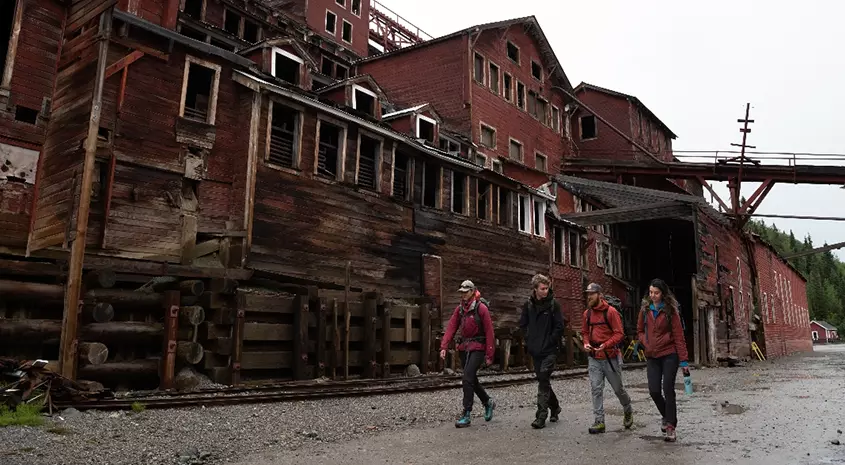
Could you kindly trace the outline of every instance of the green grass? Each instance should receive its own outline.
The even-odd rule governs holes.
[[[44,420],[40,413],[44,406],[40,404],[20,404],[15,411],[11,411],[5,406],[0,407],[0,427],[13,426],[39,426],[43,424]]]
[[[132,411],[139,414],[145,411],[146,407],[145,405],[139,402],[134,402],[131,406]]]

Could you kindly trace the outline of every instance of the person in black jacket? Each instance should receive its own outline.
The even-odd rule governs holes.
[[[544,427],[549,410],[551,410],[550,422],[557,422],[561,411],[560,403],[551,386],[551,376],[555,366],[559,348],[559,343],[564,330],[564,321],[560,306],[554,298],[550,278],[537,273],[532,279],[533,294],[523,306],[520,321],[520,327],[523,332],[528,352],[533,357],[536,375],[538,380],[537,409],[535,420],[530,425],[537,430]]]

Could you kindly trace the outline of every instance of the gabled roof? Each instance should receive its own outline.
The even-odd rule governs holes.
[[[384,98],[385,94],[384,92],[370,74],[363,74],[346,78],[348,79],[341,80],[329,86],[322,88],[317,91],[318,94],[322,94],[351,84],[358,84],[365,81],[372,89],[375,93]]]
[[[593,85],[588,83],[582,82],[575,89],[576,93],[582,90],[590,90],[606,94],[612,96],[628,100],[647,114],[652,119],[661,126],[662,129],[670,135],[672,139],[677,139],[677,136],[670,130],[668,126],[664,123],[640,101],[637,97],[601,87]]]
[[[411,115],[417,113],[422,113],[426,111],[430,112],[434,120],[439,123],[442,122],[442,118],[433,106],[429,103],[425,103],[409,108],[395,111],[382,115],[382,120],[388,120]]]
[[[837,329],[836,327],[829,323],[825,321],[818,321],[814,320],[810,323],[814,323],[829,331],[836,331]]]
[[[382,54],[366,57],[356,61],[355,64],[367,63],[420,49],[465,35],[473,33],[478,33],[488,30],[506,28],[516,25],[523,25],[527,33],[537,40],[541,52],[546,63],[551,64],[552,76],[558,78],[565,89],[570,90],[572,86],[551,46],[536,17],[532,15],[524,17],[472,26],[437,38]]]
[[[308,52],[296,39],[288,38],[278,38],[267,39],[257,43],[253,46],[239,51],[238,54],[242,55],[246,55],[256,50],[266,48],[286,46],[284,45],[290,46],[295,49],[298,55],[309,64],[312,69],[317,69],[318,67],[316,62]]]

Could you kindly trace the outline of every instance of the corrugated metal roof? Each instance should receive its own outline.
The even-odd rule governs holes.
[[[666,131],[673,139],[677,139],[677,137],[670,128],[657,117],[648,107],[644,105],[640,99],[635,96],[616,91],[591,84],[582,81],[575,89],[576,94],[579,90],[588,89],[614,96],[626,99],[630,101],[642,109]]]
[[[564,188],[580,197],[586,198],[596,201],[609,208],[616,207],[635,206],[644,204],[673,202],[709,206],[704,198],[685,194],[680,194],[634,186],[593,180],[571,176],[560,175],[556,177],[559,184]]]

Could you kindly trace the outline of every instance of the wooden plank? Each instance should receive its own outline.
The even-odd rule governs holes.
[[[286,324],[259,323],[245,322],[243,340],[246,341],[292,341],[294,338],[294,325]]]
[[[350,286],[351,261],[347,261],[346,265],[345,280],[344,303],[345,327],[344,350],[344,379],[349,379],[349,337],[351,321],[350,304],[349,298]]]
[[[245,310],[242,299],[237,298],[237,313],[236,322],[232,330],[233,350],[230,367],[232,371],[232,384],[237,385],[241,384],[241,376],[243,352],[243,345],[245,329]]]
[[[378,342],[376,336],[376,328],[378,323],[377,316],[377,306],[378,304],[376,295],[369,295],[365,297],[364,305],[365,315],[364,319],[365,341],[365,354],[367,366],[364,368],[364,372],[368,378],[376,378],[377,363],[376,356]]]
[[[237,294],[243,297],[246,310],[250,313],[284,313],[288,314],[293,313],[297,304],[295,296],[281,295],[269,295],[253,294],[242,291]]]
[[[194,225],[194,229],[193,244],[194,242],[193,250],[191,254],[193,259],[199,258],[208,255],[219,252],[221,248],[221,239],[213,239],[196,244],[196,225]],[[186,238],[183,237],[183,248],[185,243]],[[185,254],[188,250],[183,249]],[[191,215],[194,219],[196,222],[196,218]]]
[[[335,297],[332,301],[332,330],[331,335],[332,343],[331,366],[331,373],[332,379],[337,379],[337,370],[341,356],[341,343],[339,321],[339,313],[338,302]]]
[[[130,65],[144,56],[144,52],[136,50],[130,53],[113,64],[109,66],[106,70],[105,74],[105,78],[107,79],[118,72],[122,71]]]
[[[116,4],[118,0],[105,0],[100,4],[84,10],[80,9],[76,14],[71,16],[68,20],[68,24],[65,30],[65,35],[71,34],[75,32],[90,21]],[[111,20],[109,24],[110,27]]]
[[[306,371],[308,352],[308,322],[309,304],[307,296],[297,296],[296,310],[294,314],[294,348],[293,352],[294,360],[294,379],[301,380],[306,378]]]
[[[412,323],[413,323],[412,308],[406,306],[405,311],[405,316],[404,320],[405,324],[405,342],[409,343],[413,342]]]
[[[196,242],[197,230],[197,217],[193,214],[186,213],[182,215],[182,232],[180,244],[181,258],[181,265],[190,265],[197,255],[195,250],[197,246]]]
[[[327,303],[325,298],[312,301],[317,319],[317,333],[318,337],[316,341],[316,350],[317,364],[316,377],[321,378],[325,376],[327,360],[326,356],[327,310]]]
[[[178,330],[178,322],[179,308],[181,296],[179,291],[165,291],[164,296],[165,336],[163,339],[163,352],[164,356],[161,358],[160,381],[160,389],[165,390],[173,388],[173,384],[175,372]]]
[[[263,370],[289,368],[293,365],[293,355],[291,351],[270,351],[258,352],[246,351],[242,354],[241,367],[242,370],[255,370],[261,369]]]
[[[432,346],[431,343],[431,303],[424,303],[420,306],[421,316],[421,363],[420,367],[421,373],[425,374],[429,372],[430,368],[430,358]]]
[[[382,353],[381,358],[382,362],[381,371],[382,377],[385,378],[390,375],[390,362],[389,364],[391,347],[391,308],[389,302],[385,302],[382,308],[382,344],[381,351]]]

